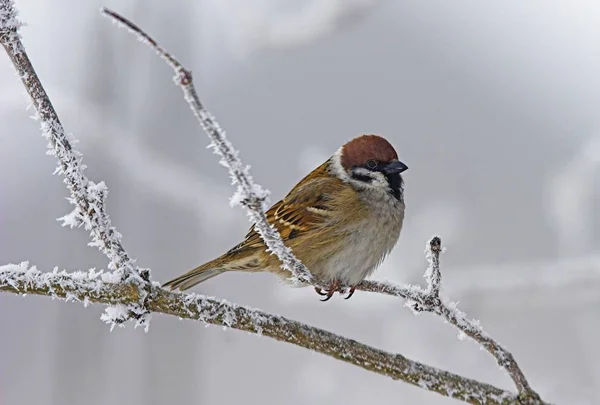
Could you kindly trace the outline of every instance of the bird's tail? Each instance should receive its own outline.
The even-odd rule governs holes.
[[[172,290],[179,290],[183,291],[220,274],[227,271],[259,271],[261,267],[261,261],[257,259],[256,254],[262,250],[253,248],[241,249],[237,246],[224,255],[195,268],[184,274],[164,284],[163,287]]]
[[[221,263],[221,257],[193,269],[188,272],[173,279],[165,283],[162,287],[172,290],[179,290],[184,291],[200,283],[227,271],[227,269],[219,266]]]

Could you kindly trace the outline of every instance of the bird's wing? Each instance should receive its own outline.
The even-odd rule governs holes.
[[[328,223],[327,219],[331,216],[333,207],[331,203],[333,193],[338,193],[340,188],[344,187],[342,181],[327,174],[327,162],[317,168],[298,183],[287,196],[272,206],[266,213],[268,222],[274,225],[281,235],[284,242],[294,239],[305,232],[317,230]],[[243,242],[231,249],[228,253],[240,252],[247,249],[260,248],[264,249],[264,243],[253,225]]]

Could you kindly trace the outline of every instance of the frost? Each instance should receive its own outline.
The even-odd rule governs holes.
[[[230,206],[233,207],[238,206],[236,205],[241,205],[243,200],[244,200],[244,196],[243,193],[239,192],[239,190],[236,190],[236,191],[232,196],[230,199]]]
[[[428,288],[428,292],[436,296],[439,296],[441,280],[441,273],[440,269],[439,256],[443,249],[441,245],[441,239],[437,236],[435,236],[427,242],[425,251],[427,260],[429,264],[427,269],[424,274],[424,277],[427,283]]]
[[[17,19],[17,13],[13,0],[4,0],[0,2],[0,37],[2,37],[2,44],[8,48],[13,55],[18,55],[24,52],[20,39],[19,29],[25,25]],[[22,78],[25,75],[21,74]]]
[[[94,269],[69,273],[64,270],[60,271],[55,267],[52,272],[42,273],[34,266],[30,267],[28,262],[23,262],[18,264],[11,264],[0,266],[0,286],[4,285],[8,285],[16,289],[20,292],[39,290],[48,290],[50,295],[56,298],[62,298],[68,301],[79,301],[83,299],[85,304],[89,303],[89,298],[87,294],[91,292],[98,292],[107,285],[101,278],[103,273]],[[62,290],[64,297],[58,295],[57,289]]]
[[[70,273],[55,267],[52,272],[41,272],[34,266],[29,266],[28,261],[17,264],[11,264],[0,266],[0,290],[5,286],[11,286],[17,292],[24,294],[28,292],[47,295],[70,302],[82,302],[86,308],[91,302],[91,293],[100,296],[110,290],[111,286],[122,283],[121,279],[113,273],[105,273],[101,270],[91,269],[87,271],[77,271]],[[128,320],[124,316],[133,312],[138,315],[137,326],[142,326],[147,330],[150,317],[145,312],[140,310],[139,304],[130,304],[107,308],[102,320],[111,324],[111,331],[116,325]]]
[[[149,330],[150,324],[150,322],[152,318],[152,313],[144,313],[142,316],[137,319],[136,320],[134,327],[135,328],[141,327],[144,331],[146,334]],[[113,328],[112,324],[111,323],[111,328]]]
[[[62,217],[58,218],[59,221],[62,221],[62,226],[64,227],[68,226],[71,228],[78,227],[82,225],[83,224],[83,220],[82,220],[80,211],[78,207],[76,207],[72,212]]]
[[[17,31],[23,24],[17,20],[17,12],[14,6],[14,0],[7,0],[0,3],[0,31]]]
[[[126,305],[118,304],[119,305],[110,306],[106,308],[100,319],[104,322],[110,325],[110,330],[113,330],[115,326],[124,327],[124,322],[129,319],[129,310]]]
[[[102,281],[108,283],[118,283],[121,281],[121,277],[118,274],[114,273],[103,273],[101,276]]]

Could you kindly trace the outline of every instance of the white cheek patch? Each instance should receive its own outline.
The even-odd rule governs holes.
[[[374,173],[366,169],[361,167],[357,167],[357,168],[352,169],[352,173],[355,174],[362,176],[368,177],[374,179],[374,176],[371,174],[375,174]]]
[[[354,184],[360,184],[364,188],[369,188],[380,189],[382,188],[387,189],[388,185],[387,179],[385,177],[382,173],[378,172],[371,171],[367,169],[361,167],[353,169],[353,174],[370,178],[371,180],[370,182],[358,180],[350,177],[350,181]]]
[[[372,189],[385,194],[388,194],[389,189],[389,185],[385,179],[380,179],[378,178],[371,183],[368,188]]]
[[[374,179],[374,181],[370,184],[373,186],[377,188],[383,188],[387,189],[389,185],[388,186],[388,182],[383,173],[377,172],[371,172],[371,174]]]

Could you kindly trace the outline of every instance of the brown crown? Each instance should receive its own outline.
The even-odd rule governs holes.
[[[348,142],[342,147],[341,156],[341,165],[347,170],[353,167],[364,165],[370,160],[386,163],[398,158],[396,151],[388,141],[382,137],[375,135],[362,135]]]

